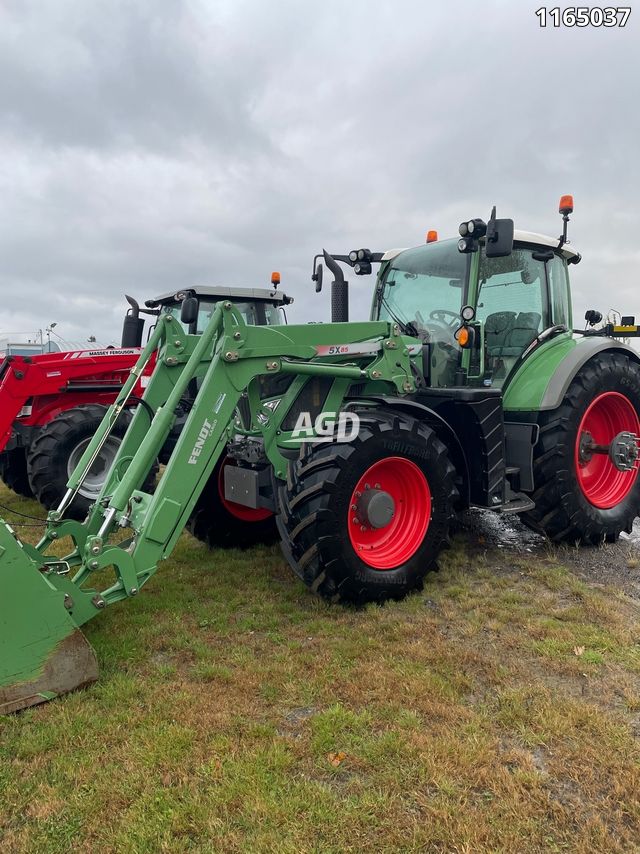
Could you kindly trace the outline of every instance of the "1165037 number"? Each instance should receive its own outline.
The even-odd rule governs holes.
[[[556,28],[563,27],[625,27],[628,21],[631,13],[631,7],[567,7],[563,9],[556,7],[551,8],[541,7],[535,13],[539,20],[540,27],[552,26]]]

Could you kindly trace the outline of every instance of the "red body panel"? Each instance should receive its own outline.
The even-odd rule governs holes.
[[[61,412],[82,404],[95,403],[108,405],[112,403],[142,351],[137,348],[120,349],[92,350],[44,354],[32,357],[12,356],[0,362],[0,453],[4,450],[11,437],[13,424],[17,420],[22,427],[41,427]],[[136,396],[141,396],[155,362],[153,358],[132,393]],[[30,414],[18,416],[27,403],[32,407]]]

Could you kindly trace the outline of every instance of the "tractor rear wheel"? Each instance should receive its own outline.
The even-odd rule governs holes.
[[[640,484],[635,437],[640,435],[640,365],[621,353],[603,353],[594,357],[577,373],[558,409],[540,414],[540,438],[534,452],[535,509],[522,516],[522,522],[557,542],[594,544],[604,541],[614,542],[623,530],[630,532],[635,518],[640,512]]]
[[[66,492],[67,481],[77,465],[89,442],[97,430],[106,412],[106,407],[96,404],[89,404],[64,411],[43,426],[32,442],[27,455],[27,462],[30,484],[36,498],[48,509],[56,508]],[[113,429],[74,499],[64,515],[81,521],[85,518],[90,507],[96,500],[132,418],[132,414],[125,409],[119,417]],[[149,481],[143,488],[148,491],[153,485],[157,471],[155,466],[149,476]]]
[[[277,538],[277,531],[272,510],[261,508],[254,509],[228,500],[224,495],[224,468],[228,465],[233,465],[233,461],[224,455],[218,462],[198,500],[187,526],[190,533],[211,548],[247,548],[257,544],[275,542]]]
[[[30,486],[28,478],[26,456],[24,448],[20,447],[0,453],[0,477],[7,487],[19,495],[26,497],[32,497],[33,493]]]
[[[426,574],[434,568],[437,557],[447,542],[457,494],[454,469],[444,445],[429,426],[409,416],[380,411],[369,413],[362,411],[358,436],[351,442],[311,445],[302,450],[299,460],[290,464],[287,483],[280,489],[280,513],[277,520],[284,553],[294,570],[311,590],[332,601],[342,600],[357,604],[401,598],[412,590],[421,588]]]

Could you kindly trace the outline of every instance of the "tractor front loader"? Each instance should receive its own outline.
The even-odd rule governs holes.
[[[285,482],[289,460],[278,444],[287,410],[306,380],[326,380],[331,385],[329,406],[339,412],[347,389],[354,382],[394,394],[406,394],[416,388],[410,360],[421,348],[401,334],[397,325],[388,322],[353,324],[347,330],[344,325],[263,327],[249,327],[230,301],[218,307],[202,335],[186,334],[175,315],[164,312],[129,377],[69,479],[67,491],[58,509],[49,512],[46,532],[36,548],[20,542],[8,524],[0,522],[0,711],[9,712],[36,704],[96,679],[95,657],[79,630],[85,622],[120,600],[136,596],[173,549],[230,438],[238,429],[236,410],[245,389],[252,409],[247,441],[260,441],[278,482]],[[125,408],[133,388],[158,349],[157,364],[143,397],[144,406],[138,406],[95,504],[84,523],[65,518],[65,512]],[[153,495],[140,490],[172,428],[176,412],[194,380],[199,387],[187,418]],[[293,381],[277,407],[260,401],[260,378],[285,375]],[[64,557],[52,554],[51,547],[68,537],[73,545]],[[189,322],[194,299],[185,300],[183,318]],[[106,587],[95,582],[108,569],[111,582]],[[389,514],[384,502],[371,513]],[[115,536],[125,528],[126,539]]]

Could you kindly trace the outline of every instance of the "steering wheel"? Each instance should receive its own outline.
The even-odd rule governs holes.
[[[446,349],[452,349],[455,342],[453,336],[454,326],[434,316],[439,314],[440,310],[431,311],[430,318],[431,322],[425,320],[419,309],[414,317],[417,322],[418,337],[423,338],[426,334],[426,340],[436,344],[441,348]],[[447,312],[443,309],[441,313],[449,313],[457,317],[454,312]],[[444,334],[445,338],[441,338]]]
[[[459,314],[453,311],[442,309],[438,309],[431,311],[429,317],[439,323],[449,327],[459,324],[460,320]],[[447,316],[452,319],[447,320]]]

